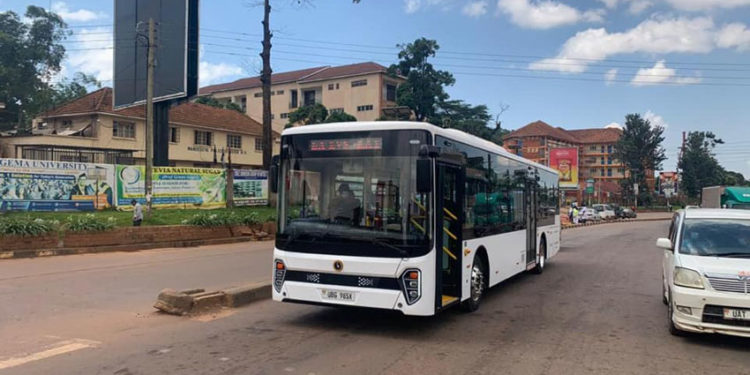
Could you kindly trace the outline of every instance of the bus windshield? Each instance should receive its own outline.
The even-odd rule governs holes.
[[[279,192],[280,217],[277,247],[281,250],[326,254],[371,256],[378,257],[411,257],[428,253],[430,243],[430,195],[416,193],[416,162],[420,145],[429,144],[428,132],[411,130],[334,133],[320,133],[285,136],[282,142],[281,180]]]

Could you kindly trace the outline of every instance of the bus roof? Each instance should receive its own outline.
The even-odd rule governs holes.
[[[395,130],[424,130],[434,134],[448,137],[458,142],[477,147],[489,152],[499,154],[503,156],[546,171],[557,174],[557,171],[549,167],[534,162],[509,152],[502,147],[494,143],[456,129],[443,128],[424,122],[392,121],[364,121],[362,122],[350,122],[310,125],[290,128],[286,129],[282,132],[282,136],[289,135],[323,133],[351,131]]]

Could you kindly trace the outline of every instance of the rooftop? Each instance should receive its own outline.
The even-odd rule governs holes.
[[[169,119],[170,123],[180,124],[252,135],[262,135],[262,125],[248,116],[233,110],[223,109],[196,103],[186,102],[170,108]],[[141,119],[145,119],[145,105],[137,106],[114,110],[112,104],[112,88],[105,87],[44,113],[40,117],[47,119],[66,116],[93,114],[106,114]],[[275,137],[279,134],[274,132]]]
[[[303,83],[376,73],[385,73],[387,68],[379,64],[372,62],[360,63],[333,67],[331,66],[323,66],[293,71],[272,74],[271,78],[272,84],[279,84],[295,82]],[[259,76],[240,79],[232,82],[213,85],[200,88],[199,95],[205,95],[225,91],[229,91],[256,88],[262,86]]]
[[[542,121],[535,121],[506,135],[503,139],[510,139],[536,136],[541,137],[547,137],[571,143],[580,144],[605,143],[612,143],[617,141],[622,134],[622,130],[614,128],[604,128],[582,129],[568,130],[558,127],[554,127]]]

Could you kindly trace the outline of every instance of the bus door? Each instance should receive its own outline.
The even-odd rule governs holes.
[[[527,236],[526,237],[526,256],[527,270],[534,268],[537,261],[537,227],[538,195],[537,182],[534,176],[525,179],[524,199],[525,203],[526,229]]]
[[[436,311],[460,301],[461,283],[462,235],[462,224],[464,217],[463,208],[465,172],[463,168],[452,164],[437,162],[436,167],[437,172],[436,219],[436,227],[437,231],[436,242],[437,256],[436,269]]]

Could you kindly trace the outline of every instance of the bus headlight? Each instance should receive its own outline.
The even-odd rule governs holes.
[[[698,272],[690,269],[680,267],[676,267],[674,271],[674,284],[679,286],[697,289],[704,289],[702,278]]]
[[[280,294],[284,281],[285,277],[286,269],[284,262],[278,259],[274,261],[274,275],[273,282],[275,290]]]
[[[402,274],[401,278],[402,286],[406,301],[409,306],[417,302],[421,297],[421,271],[417,269],[408,269]]]

